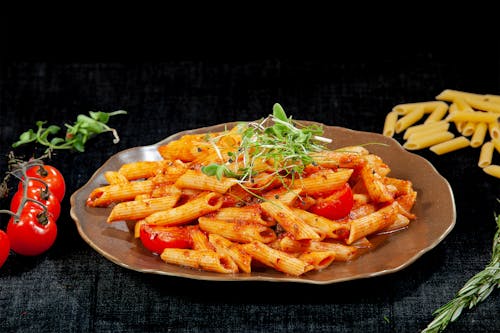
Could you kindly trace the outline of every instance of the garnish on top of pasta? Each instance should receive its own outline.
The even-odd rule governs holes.
[[[322,137],[322,128],[316,125],[304,126],[288,117],[279,104],[274,104],[272,115],[258,122],[242,123],[221,132],[200,134],[188,134],[157,148],[163,160],[155,161],[139,161],[125,164],[115,171],[107,171],[105,175],[108,185],[94,189],[88,197],[87,205],[93,207],[112,207],[107,222],[135,221],[134,236],[140,239],[144,246],[166,263],[221,273],[250,273],[265,266],[293,276],[324,269],[336,261],[347,261],[355,259],[363,248],[371,248],[370,236],[405,229],[416,216],[411,212],[417,196],[410,180],[400,179],[389,176],[390,168],[381,158],[362,146],[353,146],[330,150],[324,145],[332,140]]]

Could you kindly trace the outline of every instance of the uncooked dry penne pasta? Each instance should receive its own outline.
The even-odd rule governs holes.
[[[500,165],[496,165],[492,164],[483,168],[483,171],[489,175],[494,176],[492,177],[500,178]]]
[[[448,130],[450,125],[448,121],[441,120],[441,121],[429,123],[426,123],[418,125],[414,125],[406,129],[403,136],[403,139],[406,140],[413,134],[424,132],[446,131]]]
[[[442,142],[438,144],[431,146],[429,149],[433,152],[439,155],[440,155],[460,149],[470,146],[470,142],[466,137],[462,136],[460,136],[447,141]]]
[[[493,154],[494,150],[494,146],[493,142],[489,141],[485,143],[481,146],[481,148],[478,163],[479,167],[483,168],[490,165],[492,162]]]
[[[480,146],[483,145],[485,139],[488,126],[486,123],[482,122],[478,123],[477,124],[470,140],[470,146],[475,148]]]
[[[453,139],[456,136],[451,132],[448,131],[444,132],[437,132],[429,133],[427,136],[412,140],[406,141],[403,145],[403,147],[409,150],[416,150],[426,148],[437,144],[443,142]]]
[[[391,137],[395,134],[396,123],[398,119],[398,113],[394,111],[387,113],[384,123],[383,131],[383,135],[388,136],[386,137]]]
[[[424,108],[422,107],[418,107],[411,111],[407,114],[400,118],[396,123],[395,129],[396,133],[400,133],[407,129],[409,127],[418,122],[424,115]]]

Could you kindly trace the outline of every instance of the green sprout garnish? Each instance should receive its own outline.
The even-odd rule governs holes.
[[[107,124],[111,116],[128,113],[127,112],[122,110],[112,112],[90,111],[89,116],[82,114],[78,115],[76,121],[73,125],[65,124],[67,128],[66,134],[64,138],[54,136],[62,129],[56,125],[51,125],[45,127],[46,121],[36,121],[37,130],[30,129],[20,135],[19,140],[12,145],[13,148],[33,142],[43,145],[48,147],[46,152],[56,149],[72,149],[79,152],[84,152],[84,147],[87,141],[95,135],[107,132],[112,132],[114,138],[113,142],[118,144],[119,140],[117,132],[114,128],[109,127]]]
[[[257,173],[256,166],[262,161],[273,163],[275,174],[282,178],[289,176],[301,175],[306,166],[315,163],[309,153],[325,150],[323,143],[330,143],[331,139],[321,137],[323,130],[321,126],[317,125],[304,126],[292,120],[292,117],[288,117],[279,103],[273,105],[273,113],[261,121],[248,123],[243,129],[241,143],[234,152],[228,152],[228,161],[223,164],[212,164],[202,167],[202,172],[211,176],[215,176],[220,180],[223,176],[251,182],[253,176]],[[238,165],[237,172],[229,166]],[[215,142],[213,147],[218,151]]]

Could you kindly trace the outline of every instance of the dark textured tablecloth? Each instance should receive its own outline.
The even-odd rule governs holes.
[[[431,100],[445,88],[481,93],[500,94],[500,66],[498,46],[491,46],[488,51],[457,54],[445,48],[421,48],[365,53],[363,47],[320,55],[313,53],[298,57],[262,53],[250,56],[185,56],[181,51],[170,57],[167,50],[158,57],[132,52],[139,57],[100,58],[88,50],[85,57],[65,57],[54,52],[33,57],[25,53],[4,51],[0,71],[0,171],[6,171],[6,155],[19,135],[40,120],[62,125],[91,110],[111,111],[124,108],[129,114],[111,118],[110,125],[118,130],[121,140],[115,145],[109,132],[90,140],[84,153],[58,152],[51,162],[63,172],[68,184],[55,245],[44,254],[31,258],[12,254],[0,271],[0,332],[397,332],[419,332],[433,319],[432,312],[452,298],[462,285],[489,262],[495,226],[493,212],[500,212],[496,199],[499,195],[500,181],[484,173],[477,165],[479,150],[471,148],[440,156],[425,150],[415,152],[429,160],[449,182],[455,195],[457,215],[456,226],[440,244],[401,271],[376,277],[327,285],[257,282],[211,282],[141,273],[114,264],[93,250],[79,235],[69,212],[69,197],[113,154],[127,148],[151,144],[179,131],[235,120],[253,120],[270,114],[274,102],[280,102],[294,118],[311,120],[358,130],[381,133],[385,116],[395,104]],[[485,302],[462,314],[449,328],[448,332],[500,332],[500,303],[497,289]],[[17,40],[14,44],[24,50],[30,49]],[[0,227],[5,227],[7,219],[1,216]],[[5,198],[0,203],[4,209],[9,202]]]

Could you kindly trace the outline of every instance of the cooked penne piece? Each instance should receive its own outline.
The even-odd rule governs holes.
[[[209,192],[184,204],[171,209],[157,212],[150,215],[145,218],[145,222],[149,224],[164,225],[180,225],[194,220],[199,217],[214,211],[220,208],[222,204],[222,196],[213,192]]]
[[[242,207],[224,207],[216,211],[212,216],[214,218],[219,220],[237,222],[248,222],[257,223],[266,226],[272,226],[276,224],[274,221],[270,221],[262,219],[262,210],[260,206],[256,204]]]
[[[295,181],[293,185],[292,189],[301,189],[301,194],[310,194],[321,193],[329,191],[340,188],[348,181],[353,172],[353,169],[339,169],[336,171],[329,169],[321,170],[307,177],[302,178]]]
[[[438,144],[434,145],[429,148],[430,150],[438,155],[440,155],[457,150],[470,146],[470,142],[466,137],[462,136],[461,136],[450,140],[442,142]]]
[[[167,263],[199,269],[203,269],[209,271],[228,274],[238,272],[238,267],[230,257],[221,255],[215,251],[205,250],[178,249],[176,248],[166,248],[160,255],[161,259]]]
[[[311,265],[282,251],[276,250],[262,243],[255,241],[252,242],[244,245],[242,245],[243,250],[260,262],[266,265],[284,273],[295,276],[299,276],[315,268]]]
[[[104,174],[104,176],[106,180],[109,184],[113,184],[128,183],[128,179],[127,178],[116,171],[106,171]]]
[[[379,231],[385,228],[394,222],[397,217],[398,210],[396,201],[391,204],[380,209],[373,213],[355,220],[351,220],[351,227],[349,237],[346,242],[348,245],[363,237]]]
[[[205,217],[199,217],[198,220],[200,228],[209,233],[218,234],[230,240],[242,243],[247,243],[256,240],[263,243],[268,243],[274,241],[276,238],[276,234],[273,229],[257,223],[247,222],[231,222]]]
[[[109,185],[97,188],[91,192],[87,201],[87,205],[91,207],[106,207],[113,203],[115,203],[134,199],[137,195],[151,193],[154,187],[153,182],[147,180],[145,181],[136,181],[132,182]]]
[[[247,253],[236,243],[234,243],[220,235],[212,233],[209,233],[209,239],[210,243],[214,246],[217,252],[230,257],[236,263],[240,270],[246,273],[251,273],[251,267],[252,257]]]
[[[299,241],[286,236],[279,241],[279,246],[282,251],[294,253],[299,252],[324,251],[331,252],[335,252],[335,261],[348,261],[354,259],[357,255],[359,251],[357,247],[336,242],[316,241]]]
[[[178,192],[169,196],[140,200],[127,201],[119,203],[113,207],[107,221],[108,222],[123,220],[137,220],[142,219],[156,212],[163,211],[173,207],[177,203],[181,193],[179,189]]]
[[[307,211],[302,209],[293,208],[293,212],[300,218],[309,225],[321,236],[321,240],[325,238],[337,239],[342,238],[346,238],[349,233],[350,225],[344,222],[337,222]]]
[[[351,148],[344,148],[347,150],[329,151],[315,153],[309,154],[314,160],[316,164],[326,168],[353,168],[363,163],[362,155],[367,155],[361,152],[349,150]]]
[[[299,259],[314,267],[314,270],[321,270],[327,268],[335,259],[335,251],[314,251],[312,252],[306,252],[299,255],[298,259]]]
[[[392,223],[386,227],[380,230],[378,233],[383,233],[394,232],[394,231],[402,229],[406,227],[410,224],[410,219],[407,217],[403,215],[398,213],[393,223]]]
[[[119,168],[118,173],[124,177],[129,180],[135,180],[145,178],[149,178],[154,176],[163,172],[166,166],[172,162],[164,160],[158,161],[141,161],[129,163],[124,164]]]
[[[193,249],[196,250],[204,250],[215,251],[215,247],[210,243],[208,238],[206,234],[198,227],[193,227],[195,228],[190,229],[190,234],[193,244]]]
[[[392,202],[394,199],[391,193],[385,185],[382,178],[371,165],[367,165],[361,168],[360,174],[361,178],[371,200],[378,202]]]
[[[261,204],[262,209],[281,225],[284,229],[293,235],[297,240],[306,239],[319,240],[321,237],[314,231],[315,230],[294,213],[292,209],[284,204],[278,200],[270,200],[262,203]]]
[[[215,177],[206,175],[200,171],[192,170],[187,170],[183,175],[179,177],[175,183],[176,186],[180,188],[186,188],[202,190],[218,192],[219,193],[223,193],[227,192],[227,190],[238,182],[236,178],[230,178],[222,177],[220,180]]]

